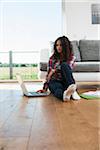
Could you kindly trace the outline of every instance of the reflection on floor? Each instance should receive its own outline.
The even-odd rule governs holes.
[[[71,100],[70,102],[62,102],[56,98],[51,95],[47,97],[31,98],[24,97],[20,88],[17,83],[0,83],[0,150],[99,150],[100,138],[100,124],[99,120],[100,116],[99,117],[100,111],[100,101],[95,99],[96,100],[89,100],[82,99],[79,101],[75,101]],[[93,89],[94,90],[99,87],[95,85],[78,84],[78,89],[79,93]],[[39,89],[42,87],[42,83],[25,83],[29,90]]]

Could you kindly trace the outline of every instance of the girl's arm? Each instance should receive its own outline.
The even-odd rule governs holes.
[[[73,70],[74,67],[76,58],[72,53],[68,61],[68,63]]]
[[[47,92],[48,87],[48,83],[50,80],[52,76],[55,72],[53,60],[53,55],[52,55],[49,60],[48,65],[48,70],[47,68],[48,72],[47,70],[46,82],[44,83],[43,90],[44,88]]]
[[[49,81],[54,73],[55,73],[55,69],[51,69],[46,78],[47,81]]]
[[[55,74],[55,69],[53,67],[52,56],[49,60],[48,65],[48,69],[46,77],[46,80],[44,84],[43,85],[43,89],[39,91],[42,92],[46,92],[48,89],[48,83],[50,80],[53,74],[54,72]]]
[[[48,89],[48,84],[53,74],[54,72],[55,74],[55,70],[53,69],[52,68],[48,74],[47,73],[46,80],[43,86],[43,90],[46,92]]]

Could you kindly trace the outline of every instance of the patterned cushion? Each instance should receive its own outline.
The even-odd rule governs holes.
[[[78,41],[71,41],[73,52],[76,58],[76,61],[81,61],[80,52],[78,46]],[[53,52],[54,42],[52,40],[50,43],[51,51],[51,55]]]
[[[71,41],[73,52],[76,58],[77,63],[78,62],[81,61],[80,52],[78,46],[78,41]]]
[[[79,43],[80,52],[82,60],[83,61],[100,61],[100,40],[80,40]]]

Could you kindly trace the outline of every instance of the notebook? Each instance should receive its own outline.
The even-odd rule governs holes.
[[[81,97],[89,100],[90,99],[96,99],[100,100],[100,90],[95,90],[97,91],[91,91],[85,92],[80,94]]]
[[[22,79],[22,78],[20,74],[16,74],[16,77],[19,84],[22,90],[24,96],[31,97],[35,97],[48,96],[50,93],[49,92],[41,93],[34,91],[28,91],[23,80]],[[33,82],[33,84],[34,84],[34,83]]]

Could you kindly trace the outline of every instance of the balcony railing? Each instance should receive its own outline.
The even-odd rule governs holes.
[[[0,80],[7,80],[11,79],[12,80],[16,79],[16,73],[20,73],[23,77],[24,79],[29,80],[33,80],[38,79],[38,72],[39,56],[39,51],[10,51],[8,52],[0,52]]]

